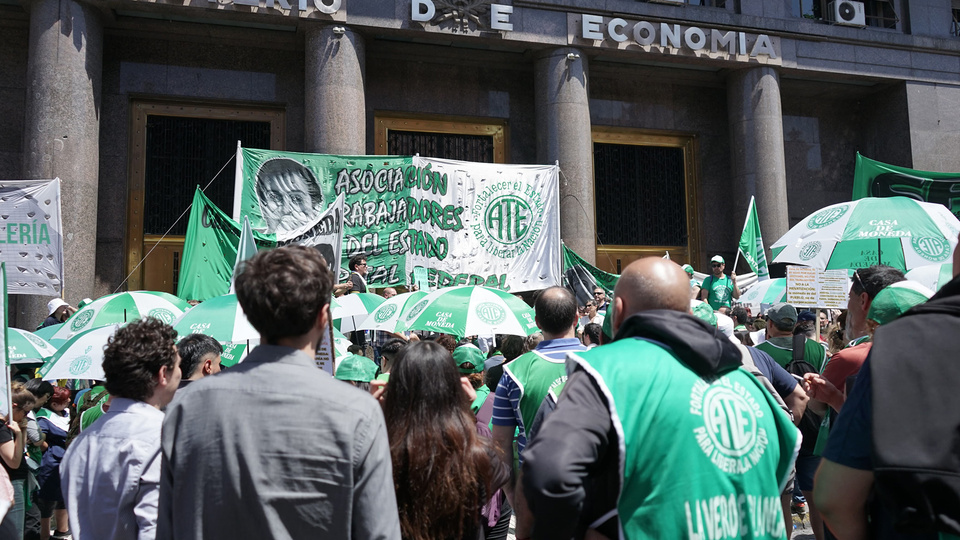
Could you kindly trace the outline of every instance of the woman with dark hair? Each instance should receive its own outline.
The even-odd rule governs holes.
[[[69,535],[68,518],[63,499],[60,483],[59,466],[65,453],[67,437],[70,425],[69,405],[71,400],[70,390],[62,387],[53,387],[53,395],[37,412],[37,420],[47,446],[37,471],[37,480],[40,487],[37,498],[37,503],[40,510],[40,526],[41,540],[47,540],[50,536],[50,522],[52,517],[56,517],[56,531],[53,538],[61,538]]]
[[[436,342],[411,343],[400,353],[392,369],[384,400],[384,413],[390,443],[397,502],[403,539],[412,540],[455,539],[477,539],[482,533],[481,512],[492,496],[509,478],[509,468],[490,441],[478,435],[476,422],[470,411],[470,403],[476,396],[469,381],[460,375],[449,352]]]

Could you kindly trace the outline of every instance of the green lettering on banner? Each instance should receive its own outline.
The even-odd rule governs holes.
[[[12,223],[7,224],[7,239],[6,243],[10,244],[17,243],[14,239],[17,229],[18,224]]]

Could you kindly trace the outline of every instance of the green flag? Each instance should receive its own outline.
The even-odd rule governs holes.
[[[197,188],[190,213],[179,278],[177,296],[184,299],[201,301],[228,293],[240,246],[241,227],[224,213]],[[275,235],[266,235],[253,231],[253,238],[258,248],[266,249],[277,246]]]
[[[902,196],[921,201],[944,204],[955,215],[960,217],[960,172],[934,172],[917,170],[891,165],[867,158],[857,153],[852,199],[856,200],[867,197],[885,197]]]
[[[593,291],[596,286],[604,289],[608,298],[612,298],[614,288],[620,276],[616,274],[606,272],[592,265],[563,244],[563,277],[564,285],[574,291],[579,303],[583,304],[588,301],[593,299]]]
[[[238,245],[238,249],[231,283],[230,292],[235,292],[235,280],[238,268],[241,262],[253,257],[258,251],[248,217],[244,216],[242,230]]]
[[[769,279],[769,272],[764,250],[760,227],[756,209],[755,198],[751,196],[751,199],[739,245],[739,249],[752,270],[757,274],[758,280],[762,280]]]

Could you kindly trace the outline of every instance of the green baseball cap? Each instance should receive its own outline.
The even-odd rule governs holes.
[[[688,275],[693,276],[694,274],[694,268],[689,264],[683,264],[682,268]]]
[[[466,374],[479,373],[484,370],[485,357],[481,350],[472,344],[458,346],[453,353],[453,359],[460,372]]]
[[[338,364],[335,375],[336,379],[347,381],[368,382],[374,379],[376,375],[377,367],[373,361],[366,357],[354,354],[350,354],[340,358]]]
[[[708,303],[691,299],[691,311],[693,315],[702,320],[715,327],[717,326],[717,318],[714,310]]]
[[[711,258],[711,263],[716,263],[725,264],[725,261],[723,257],[719,255],[715,255],[715,256]]]
[[[894,320],[911,308],[925,302],[933,295],[932,291],[916,282],[908,281],[902,281],[890,285],[878,292],[871,303],[867,316],[867,320],[872,320],[882,325]]]

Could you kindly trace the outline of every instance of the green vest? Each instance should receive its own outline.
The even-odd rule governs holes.
[[[731,307],[733,288],[733,281],[726,275],[718,279],[712,275],[708,275],[704,280],[701,287],[708,289],[708,302],[714,310],[718,310],[722,307]]]
[[[482,406],[490,392],[490,389],[484,384],[475,390],[477,396],[475,400],[471,403],[471,412],[476,415],[476,414]]]
[[[508,373],[520,389],[520,407],[521,423],[520,428],[525,436],[536,415],[539,408],[549,391],[555,387],[563,384],[567,377],[564,360],[552,360],[532,350],[504,366],[504,371]]]
[[[645,339],[628,338],[572,356],[604,392],[618,438],[621,478],[618,512],[624,537],[631,540],[677,538],[708,540],[731,538],[773,539],[785,536],[780,498],[780,485],[785,481],[799,447],[796,427],[754,377],[741,368],[729,372],[712,381],[701,378],[661,345]]]
[[[815,341],[810,339],[806,339],[804,353],[804,359],[820,372],[822,372],[826,358],[826,352],[822,345]],[[793,358],[792,349],[776,346],[768,340],[756,346],[756,348],[769,354],[781,367],[785,367]]]

